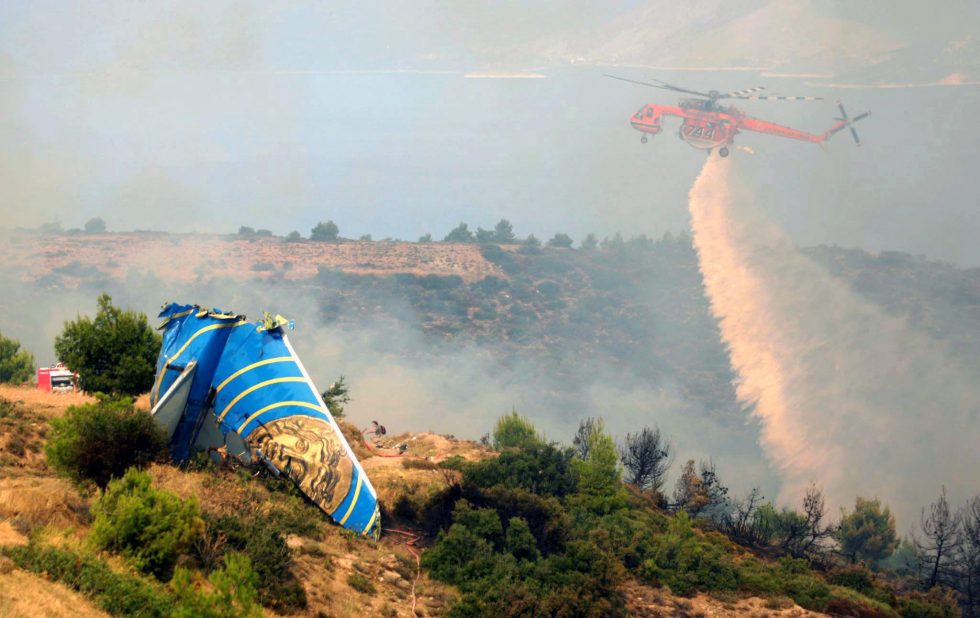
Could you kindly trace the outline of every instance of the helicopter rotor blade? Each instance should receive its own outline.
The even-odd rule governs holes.
[[[759,86],[736,91],[729,92],[721,95],[717,98],[736,98],[740,97],[765,90],[765,86]]]
[[[653,83],[645,82],[608,74],[604,74],[604,76],[623,81],[645,86],[668,90],[690,94],[710,98],[710,94],[684,89],[663,82],[657,83]]]
[[[840,100],[837,101],[837,102],[839,109],[841,113],[841,120],[845,122],[848,122],[848,117],[846,112]]]
[[[771,95],[766,95],[762,96],[745,96],[723,97],[718,98],[733,98],[745,100],[768,100],[791,101],[816,101],[823,100],[823,97],[809,96],[793,96]]]
[[[714,94],[695,91],[683,88],[681,88],[663,81],[662,80],[652,79],[652,81],[656,82],[661,85],[661,87],[675,91],[690,94],[711,98],[713,96],[717,99],[717,93]]]
[[[856,131],[854,127],[850,125],[850,131],[853,137],[856,144],[856,145],[860,146],[861,144],[860,140]]]

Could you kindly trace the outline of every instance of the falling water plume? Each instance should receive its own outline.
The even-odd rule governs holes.
[[[811,480],[824,488],[831,508],[853,504],[854,496],[880,496],[897,514],[902,532],[915,522],[919,510],[945,484],[960,500],[974,493],[980,484],[980,391],[937,341],[858,295],[846,282],[835,278],[801,253],[763,213],[750,191],[738,180],[736,161],[710,156],[689,193],[694,241],[708,297],[737,375],[736,394],[761,422],[761,445],[782,479],[780,503],[795,505]]]

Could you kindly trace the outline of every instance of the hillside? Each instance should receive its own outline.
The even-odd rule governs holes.
[[[492,17],[505,25],[490,32],[479,31],[472,25],[491,16],[483,9],[466,10],[462,26],[474,29],[466,44],[476,60],[493,66],[520,67],[574,63],[691,69],[752,69],[836,77],[835,81],[921,83],[936,82],[957,73],[967,80],[977,80],[976,36],[962,16],[976,9],[963,2],[942,14],[928,8],[907,5],[886,10],[872,3],[841,3],[818,0],[701,0],[689,3],[647,3],[599,8],[585,4],[555,20],[553,11],[536,12],[498,9]]]
[[[185,470],[158,463],[149,469],[154,486],[185,499],[197,499],[208,523],[252,514],[283,534],[287,556],[289,576],[281,590],[300,590],[273,602],[276,610],[265,609],[269,616],[442,616],[460,597],[459,589],[433,579],[433,572],[415,565],[420,552],[423,564],[439,564],[424,554],[445,552],[413,517],[407,504],[437,503],[452,485],[458,464],[444,468],[439,461],[491,462],[497,454],[480,445],[443,436],[410,433],[391,437],[374,447],[380,453],[397,442],[409,445],[404,457],[373,456],[361,445],[357,448],[384,507],[386,532],[378,542],[357,538],[327,521],[323,514],[287,486],[249,470],[194,466]],[[0,607],[6,617],[34,616],[41,607],[47,616],[106,616],[98,607],[121,607],[125,595],[163,595],[168,589],[136,571],[125,559],[99,551],[90,542],[93,508],[99,494],[78,490],[54,475],[41,454],[51,419],[61,416],[67,406],[91,401],[83,396],[44,395],[30,390],[0,386],[2,436],[0,453],[0,551],[20,562],[31,554],[10,550],[19,546],[33,552],[65,552],[90,569],[107,569],[98,581],[128,582],[108,599],[99,596],[100,583],[89,583],[88,599],[57,581],[61,567],[49,562],[52,575],[16,569],[10,557],[0,556]],[[616,589],[627,615],[647,617],[672,616],[823,616],[803,609],[784,596],[691,590],[680,595],[629,576]],[[797,592],[809,603],[821,603],[854,611],[865,603],[870,616],[895,616],[888,611],[870,609],[881,605],[841,586],[828,587],[796,567],[791,578],[807,577],[806,592]],[[779,570],[784,567],[767,563],[724,540],[725,551],[743,568]],[[194,556],[184,556],[179,564],[199,569],[207,546],[195,546]],[[665,517],[640,502],[634,502],[634,513],[659,523]],[[717,533],[695,531],[693,538],[716,544]],[[357,430],[345,424],[345,434],[357,436]],[[126,610],[112,609],[111,615],[127,615]],[[754,571],[752,577],[764,577],[765,571]],[[673,581],[667,572],[660,572],[665,581]]]
[[[119,301],[152,312],[163,300],[180,298],[250,309],[267,308],[302,320],[302,326],[342,333],[380,332],[381,342],[366,342],[378,356],[392,355],[411,363],[449,357],[457,350],[486,364],[480,370],[506,376],[519,391],[523,377],[534,373],[535,406],[565,410],[572,419],[591,414],[587,392],[598,380],[611,378],[623,388],[670,388],[687,414],[705,415],[736,428],[745,416],[735,399],[728,359],[703,291],[696,255],[686,234],[661,238],[609,239],[594,251],[497,245],[387,242],[288,243],[279,238],[244,240],[228,237],[119,234],[103,236],[68,235],[9,238],[0,243],[6,277],[22,294],[0,299],[0,326],[42,357],[61,324],[44,313],[107,289]],[[859,250],[824,246],[806,250],[809,256],[864,297],[942,342],[969,369],[980,372],[975,360],[980,354],[980,269],[967,270],[894,251],[875,255]]]
[[[405,273],[456,275],[470,281],[501,274],[499,270],[485,260],[475,246],[381,242],[353,242],[335,243],[285,242],[281,239],[250,239],[195,234],[130,233],[105,235],[56,235],[7,234],[0,242],[0,257],[8,274],[15,274],[24,280],[75,288],[83,281],[118,280],[141,276],[152,276],[168,282],[189,283],[203,278],[224,277],[236,279],[278,276],[291,280],[309,278],[322,266],[353,274],[378,275]]]
[[[182,471],[167,465],[154,465],[150,471],[155,485],[185,498],[196,497],[206,513],[229,514],[241,511],[243,504],[285,521],[298,532],[286,536],[294,574],[305,590],[307,606],[301,611],[271,612],[267,615],[328,616],[410,616],[414,589],[418,616],[441,616],[457,592],[417,571],[414,552],[431,544],[419,531],[407,537],[396,529],[399,520],[390,518],[390,508],[402,495],[425,496],[445,485],[444,474],[434,463],[454,455],[476,461],[491,455],[484,446],[425,433],[393,436],[386,443],[404,442],[409,445],[404,458],[371,456],[362,446],[357,449],[389,515],[387,525],[391,530],[378,543],[354,538],[332,524],[315,508],[273,484],[245,478],[231,470]],[[29,390],[0,386],[3,432],[0,436],[0,547],[25,545],[29,535],[48,545],[86,552],[84,542],[92,522],[89,510],[97,495],[79,491],[60,478],[45,464],[42,449],[50,419],[60,416],[68,406],[92,401],[83,395],[48,395]],[[15,568],[8,558],[0,557],[0,614],[12,617],[34,616],[41,610],[47,616],[106,616],[90,600],[58,583]],[[816,616],[782,601],[776,604],[753,598],[720,600],[701,595],[685,599],[633,582],[623,589],[634,616],[691,615],[734,616],[750,610],[759,616]],[[131,570],[116,560],[111,567],[123,575]],[[369,583],[351,584],[353,574],[365,575]],[[412,550],[405,540],[421,538]],[[364,586],[361,592],[350,586]]]

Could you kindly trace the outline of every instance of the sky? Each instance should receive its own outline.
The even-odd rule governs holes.
[[[752,13],[770,2],[702,2],[693,15],[661,3],[441,3],[29,2],[14,0],[0,5],[0,211],[6,228],[58,222],[65,228],[80,227],[89,217],[103,217],[111,230],[156,229],[184,232],[234,232],[241,225],[306,234],[319,220],[334,219],[347,237],[416,239],[427,232],[439,239],[460,221],[487,228],[507,217],[520,235],[644,233],[655,237],[689,227],[685,195],[704,157],[665,133],[643,149],[626,122],[631,112],[646,102],[674,103],[670,94],[605,79],[604,71],[647,80],[655,69],[569,65],[578,50],[609,49],[609,40],[653,14],[677,23],[677,33],[697,22],[713,27],[741,11],[759,20],[784,20],[784,13]],[[980,266],[980,219],[973,215],[979,192],[971,178],[976,159],[978,86],[844,90],[752,72],[656,71],[654,75],[697,89],[746,87],[764,81],[773,93],[825,95],[825,103],[778,107],[754,104],[747,112],[812,131],[824,130],[837,112],[833,99],[844,97],[853,113],[869,107],[875,114],[860,127],[866,143],[859,151],[843,135],[825,148],[759,136],[739,138],[756,152],[750,170],[761,184],[798,203],[792,210],[771,213],[796,242],[911,251],[966,266]],[[799,11],[880,25],[882,42],[904,40],[922,14],[915,3],[898,3],[886,20],[841,3],[798,0]],[[472,79],[472,72],[539,74],[538,79]],[[941,18],[922,30],[933,44],[951,27]]]

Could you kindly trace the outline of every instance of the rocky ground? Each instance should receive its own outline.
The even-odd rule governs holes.
[[[353,274],[387,275],[395,273],[457,275],[469,283],[490,275],[503,276],[500,268],[486,260],[475,244],[413,243],[391,241],[287,242],[280,238],[243,239],[233,236],[121,233],[101,235],[38,235],[28,234],[0,236],[0,259],[9,273],[17,272],[24,281],[35,281],[41,277],[55,275],[68,287],[82,280],[102,277],[124,281],[129,276],[153,275],[164,281],[192,282],[203,276],[238,279],[277,276],[288,279],[304,279],[315,275],[320,267]]]

